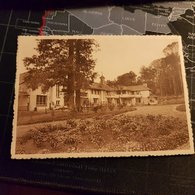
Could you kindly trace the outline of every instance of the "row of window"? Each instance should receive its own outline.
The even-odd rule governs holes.
[[[137,91],[135,92],[128,91],[122,90],[124,91],[117,91],[117,94],[131,94],[138,95],[141,93]],[[60,96],[60,86],[58,85],[56,85],[56,97],[59,98]],[[91,92],[93,94],[100,95],[101,94],[101,90],[96,90],[92,89]],[[107,91],[106,94],[108,95],[112,94],[111,93]]]
[[[135,95],[139,95],[141,93],[138,91],[134,92],[128,91],[117,91],[117,94],[128,94]]]
[[[91,93],[93,94],[100,95],[101,93],[101,91],[99,90],[93,90],[92,88]]]
[[[47,96],[45,95],[37,95],[36,98],[36,105],[39,106],[46,106],[47,104]]]
[[[134,92],[122,90],[123,91],[117,91],[117,94],[131,94],[138,95],[141,93],[138,91]],[[56,85],[56,97],[59,98],[60,96],[60,86],[58,85]],[[101,94],[101,90],[96,90],[92,89],[91,92],[93,94],[100,95]],[[105,93],[108,95],[112,94],[108,91]]]
[[[40,107],[41,106],[47,106],[47,96],[45,95],[37,95],[36,98],[36,105]],[[59,106],[60,104],[60,100],[56,100],[56,106]]]
[[[36,105],[39,106],[47,106],[47,96],[45,95],[37,95],[36,98]],[[95,94],[100,95],[101,93],[101,91],[97,90],[92,90],[92,94]],[[59,87],[60,86],[56,87],[56,96],[59,97]],[[60,100],[57,100],[56,103],[57,106],[61,105],[60,104]],[[124,90],[122,94],[129,94],[130,93],[125,93],[125,92]],[[107,95],[109,95],[112,93],[108,92],[107,91]],[[139,94],[139,92],[134,92],[134,94]],[[122,93],[117,92],[117,94],[121,94]]]
[[[128,91],[118,91],[115,93],[120,94],[129,94],[134,95],[138,95],[141,93],[138,91],[134,92]],[[92,95],[93,94],[100,95],[101,93],[101,91],[99,90],[91,90]],[[107,91],[106,93],[107,95],[111,95],[111,92]]]

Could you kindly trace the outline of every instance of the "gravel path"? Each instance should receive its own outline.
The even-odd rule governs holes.
[[[153,106],[143,106],[137,107],[136,106],[137,110],[130,112],[125,113],[132,116],[137,115],[149,115],[147,114],[158,115],[171,116],[178,117],[183,119],[186,118],[186,113],[184,112],[177,111],[176,108],[178,105],[157,105]]]

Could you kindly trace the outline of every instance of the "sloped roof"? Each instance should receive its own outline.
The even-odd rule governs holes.
[[[136,85],[132,86],[119,86],[118,85],[117,90],[121,90],[134,91],[149,91],[150,90],[147,86],[143,85]]]
[[[108,91],[112,91],[115,89],[111,87],[106,84],[97,83],[93,83],[89,86],[90,89],[103,90]]]
[[[96,83],[92,83],[89,88],[92,89],[100,90],[111,91],[120,90],[135,91],[150,91],[150,90],[147,86],[143,85],[126,86],[123,86],[111,87],[106,84]]]

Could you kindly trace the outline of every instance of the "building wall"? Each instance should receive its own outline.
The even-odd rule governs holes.
[[[101,104],[107,104],[108,102],[107,97],[106,99],[107,93],[106,91],[101,91]]]
[[[150,96],[150,91],[140,91],[140,95],[144,98],[146,98]]]
[[[132,106],[136,104],[136,98],[132,97],[126,98],[120,97],[120,103],[128,106]]]
[[[148,91],[138,91],[134,92],[128,91],[123,91],[123,93],[119,95],[118,95],[116,91],[108,92],[107,92],[103,90],[100,91],[100,94],[94,94],[91,89],[87,90],[87,97],[90,103],[90,104],[94,104],[94,98],[97,99],[97,103],[100,104],[108,104],[106,103],[118,104],[119,101],[122,104],[130,105],[143,104],[148,104],[148,97],[150,96],[150,92]]]
[[[49,89],[49,94],[48,92],[49,98],[49,103],[51,104],[52,108],[59,108],[64,106],[64,96],[62,92],[61,93],[62,87],[63,86],[59,86],[59,97],[57,94],[57,87],[56,85],[54,86],[53,87]]]
[[[34,111],[35,109],[39,110],[43,110],[47,108],[49,108],[49,103],[48,92],[44,93],[42,92],[41,87],[39,87],[35,90],[31,90],[30,92],[30,96],[29,109],[30,111]],[[47,96],[47,98],[46,105],[44,106],[37,106],[37,95],[46,96]]]
[[[141,104],[149,105],[147,104],[149,104],[149,100],[148,97],[142,97],[141,100]]]
[[[132,98],[132,104],[133,106],[136,105],[136,99],[134,98]]]
[[[30,90],[29,95],[30,95],[29,108],[30,111],[34,111],[35,109],[39,110],[43,110],[47,109],[63,107],[64,105],[64,98],[62,93],[61,92],[58,98],[56,95],[56,86],[53,86],[55,87],[51,87],[46,93],[43,93],[41,87],[39,87],[35,90]],[[43,106],[37,105],[37,95],[44,96],[48,97],[47,98],[46,105]],[[58,102],[56,101],[59,101],[59,105],[55,104]],[[60,89],[61,91],[61,88]]]
[[[112,99],[113,103],[117,101],[115,100],[113,99],[115,98],[110,98],[109,96],[117,95],[116,92],[110,92],[103,90],[99,90],[99,93],[98,94],[94,94],[94,90],[92,94],[92,90],[90,89],[89,89],[85,92],[87,92],[87,97],[89,101],[90,104],[94,104],[94,99],[97,99],[97,103],[100,104],[106,104],[108,103],[108,99]]]
[[[101,104],[102,100],[101,97],[102,99],[102,92],[101,90],[99,94],[94,94],[94,89],[92,92],[92,89],[88,89],[87,92],[87,97],[89,101],[90,104],[94,104],[95,103],[94,99],[97,99],[97,104]]]
[[[133,93],[130,91],[125,91],[123,94],[119,95],[116,91],[108,92],[104,90],[96,90],[96,94],[94,89],[93,88],[93,93],[91,89],[85,90],[87,94],[85,100],[87,99],[91,105],[96,103],[99,104],[106,104],[111,103],[116,105],[120,102],[121,104],[130,105],[144,104],[148,104],[149,100],[150,92],[148,91],[138,91]],[[57,96],[57,86],[56,86],[49,88],[48,92],[44,93],[43,92],[41,88],[42,87],[39,87],[35,90],[28,90],[29,94],[29,108],[30,111],[39,110],[51,109],[52,108],[56,109],[64,106],[64,96],[62,92],[59,93],[59,96]],[[37,105],[37,95],[46,96],[47,100],[46,105],[43,106]],[[27,105],[27,99],[22,98],[24,99],[23,100],[20,99],[19,105],[23,106],[22,100]],[[63,87],[59,86],[59,91],[61,91]],[[96,102],[94,100],[95,98]]]
[[[148,105],[149,103],[149,101],[150,91],[140,91],[141,99],[141,104]]]
[[[23,95],[19,95],[18,102],[18,110],[21,111],[25,111],[29,110],[29,96]]]
[[[29,110],[29,98],[30,98],[29,94],[31,90],[29,89],[28,88],[26,84],[25,83],[21,83],[19,86],[19,90],[18,103],[18,110],[21,111],[25,111]]]

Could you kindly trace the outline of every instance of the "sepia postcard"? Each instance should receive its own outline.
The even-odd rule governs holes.
[[[151,156],[194,154],[194,148],[186,80],[181,37],[177,36],[86,36],[18,36],[17,67],[15,90],[13,133],[11,153],[13,159],[49,158],[110,157]]]

